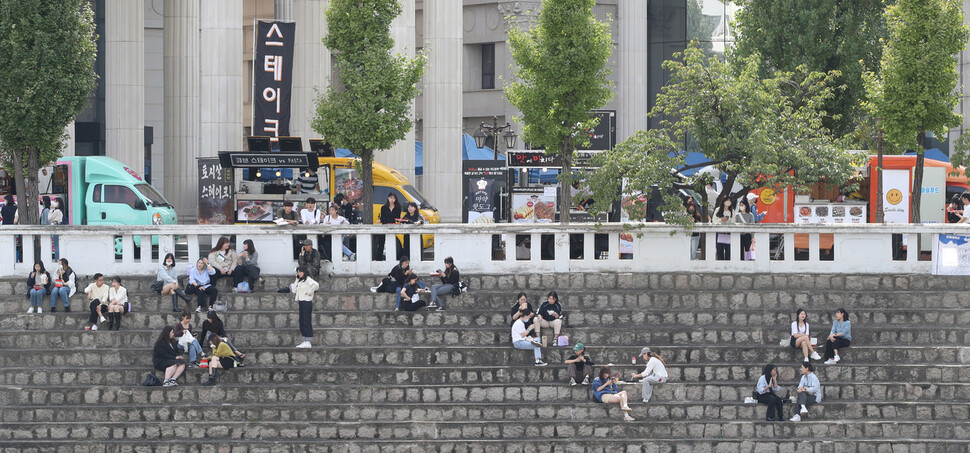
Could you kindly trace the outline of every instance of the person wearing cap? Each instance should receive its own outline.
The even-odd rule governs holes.
[[[303,246],[298,257],[298,267],[306,268],[309,275],[315,278],[319,277],[321,265],[321,260],[319,251],[313,248],[313,243],[311,239],[304,239],[302,243]]]
[[[645,347],[640,350],[640,355],[647,363],[646,367],[642,373],[638,374],[636,373],[632,374],[632,379],[638,379],[642,378],[642,397],[644,403],[648,403],[652,395],[653,389],[653,385],[662,384],[668,382],[668,375],[665,362],[658,354],[652,352],[649,347]]]
[[[526,327],[526,322],[530,321],[534,314],[529,310],[524,310],[521,315],[513,324],[511,330],[511,336],[514,348],[524,350],[533,350],[535,361],[535,367],[548,365],[542,361],[541,345],[536,338],[529,338],[529,333],[538,325],[534,323]]]
[[[750,207],[750,211],[754,218],[754,223],[760,223],[766,215],[767,211],[759,214],[757,207],[757,202],[759,198],[759,195],[753,193],[749,193],[745,196]]]
[[[575,386],[581,379],[582,385],[589,385],[593,369],[594,363],[590,356],[585,351],[585,347],[583,343],[577,343],[574,347],[574,354],[568,357],[565,361],[567,365],[567,373],[570,377],[569,382],[569,386]]]

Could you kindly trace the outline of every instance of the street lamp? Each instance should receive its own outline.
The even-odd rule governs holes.
[[[517,137],[516,133],[511,128],[511,124],[507,122],[504,126],[499,126],[497,116],[493,116],[493,124],[488,126],[485,122],[481,122],[480,126],[473,135],[477,147],[481,149],[485,147],[488,136],[493,136],[493,160],[498,160],[498,140],[501,135],[504,139],[507,149],[514,148]]]

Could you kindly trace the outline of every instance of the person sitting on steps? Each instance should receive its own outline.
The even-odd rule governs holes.
[[[165,372],[163,383],[163,387],[177,386],[177,380],[185,370],[186,366],[183,356],[178,353],[174,335],[174,330],[172,326],[165,326],[154,344],[152,358],[154,369]]]
[[[245,366],[236,360],[235,354],[227,343],[221,341],[221,338],[217,335],[210,336],[210,343],[212,351],[212,355],[208,365],[208,371],[209,379],[201,385],[206,386],[211,386],[216,385],[217,377],[217,369],[223,369],[228,370],[237,367]]]
[[[801,349],[804,357],[804,361],[808,362],[810,358],[814,360],[820,360],[821,358],[811,345],[809,326],[807,322],[807,314],[804,309],[800,308],[796,312],[796,319],[791,325],[791,337],[790,344],[793,349]]]
[[[840,361],[839,350],[850,346],[851,342],[851,323],[849,320],[849,315],[844,308],[838,308],[835,313],[836,318],[833,323],[830,334],[827,338],[825,349],[825,365],[835,365]]]
[[[808,415],[808,407],[822,401],[822,390],[818,377],[814,374],[815,368],[811,363],[803,362],[800,369],[802,375],[797,390],[797,399],[796,401],[799,406],[799,413],[796,414],[789,420],[795,422],[801,421],[801,415]]]
[[[570,386],[576,385],[581,379],[582,385],[589,385],[590,378],[592,374],[594,363],[590,356],[585,351],[585,347],[583,343],[577,343],[574,347],[574,354],[568,357],[565,361],[567,365],[567,374],[570,376],[569,381]]]
[[[402,298],[402,290],[406,284],[414,274],[413,270],[410,266],[410,259],[406,256],[402,256],[399,261],[399,264],[392,269],[389,275],[396,283],[396,291],[397,296],[395,308],[395,311],[400,310]],[[420,288],[425,289],[428,287],[421,281],[416,282]]]
[[[174,333],[174,337],[177,341],[180,348],[188,352],[190,361],[189,366],[194,368],[199,366],[199,356],[205,356],[202,350],[201,346],[192,333],[193,326],[191,323],[191,314],[182,312],[181,321],[173,326]]]
[[[511,307],[510,317],[511,315],[510,327],[521,317],[523,312],[534,312],[532,305],[528,301],[527,296],[525,292],[520,292],[517,297],[515,302]],[[525,327],[528,329],[534,321],[533,317],[525,323]],[[534,331],[530,330],[529,333],[529,339],[533,338],[535,335]]]
[[[38,261],[34,265],[33,271],[29,275],[26,281],[31,306],[27,313],[36,313],[43,313],[42,303],[44,296],[50,294],[53,281],[50,275],[46,270],[42,262]]]
[[[624,414],[624,421],[636,421],[629,413],[633,410],[628,406],[628,395],[626,391],[618,391],[617,382],[620,379],[618,374],[610,378],[610,369],[607,367],[601,367],[597,378],[593,380],[592,385],[595,401],[607,404],[619,404]]]
[[[768,364],[763,368],[763,372],[756,385],[757,400],[759,404],[767,404],[766,421],[777,421],[783,420],[783,399],[775,393],[781,390],[777,382],[777,367],[773,364]]]
[[[76,277],[74,272],[66,258],[60,258],[58,261],[58,267],[54,281],[55,285],[51,293],[50,304],[52,313],[56,312],[56,301],[58,298],[62,299],[64,310],[66,312],[71,312],[70,303],[70,298],[76,291]]]
[[[258,253],[251,238],[243,241],[243,250],[238,253],[237,258],[238,264],[232,274],[233,280],[233,287],[236,288],[241,282],[246,281],[250,288],[250,292],[254,291],[257,283],[264,284],[264,279],[260,277],[260,269],[258,266]]]
[[[178,307],[179,297],[189,305],[190,300],[184,291],[179,286],[177,271],[175,269],[175,258],[173,253],[167,253],[157,273],[156,280],[162,282],[162,286],[161,295],[171,295],[172,301],[173,312],[182,312]]]
[[[459,287],[460,273],[455,266],[454,261],[452,257],[446,257],[444,260],[445,268],[443,271],[439,269],[437,275],[440,279],[442,283],[432,285],[431,290],[431,303],[428,308],[434,308],[440,311],[445,310],[444,302],[440,299],[442,295],[455,295],[456,291]],[[460,289],[457,293],[460,294]]]
[[[189,266],[187,270],[189,281],[186,291],[189,294],[197,294],[197,305],[196,312],[201,312],[203,308],[208,309],[209,306],[215,304],[218,294],[217,288],[211,283],[210,276],[216,273],[214,268],[208,264],[207,258],[200,258],[197,262],[195,266]]]
[[[97,273],[93,276],[94,282],[85,287],[85,292],[90,303],[89,307],[90,313],[88,324],[84,330],[98,330],[98,323],[106,320],[102,313],[106,313],[109,300],[109,286],[104,284],[104,279],[102,273]]]
[[[218,239],[216,246],[211,249],[209,253],[207,262],[215,271],[211,278],[214,287],[217,284],[219,279],[226,278],[231,278],[234,271],[237,265],[237,258],[236,253],[228,237],[223,236]]]
[[[651,351],[650,347],[645,347],[640,351],[640,355],[647,363],[643,372],[639,374],[634,373],[632,376],[633,380],[642,378],[642,397],[644,403],[649,403],[653,390],[653,385],[662,384],[668,382],[668,375],[665,361],[657,354]]]
[[[210,309],[207,313],[207,319],[202,324],[201,332],[197,338],[200,344],[210,344],[210,337],[215,336],[219,336],[222,342],[227,344],[241,361],[247,356],[239,352],[239,350],[231,343],[227,337],[223,321],[219,317],[217,312]]]
[[[546,366],[547,364],[542,361],[541,345],[537,338],[529,338],[529,333],[534,330],[537,324],[534,323],[526,327],[526,322],[531,321],[533,313],[527,310],[522,312],[520,317],[513,323],[511,330],[511,335],[514,348],[524,350],[533,350],[535,361],[535,366]]]
[[[116,276],[112,278],[112,283],[109,291],[108,298],[109,302],[108,306],[109,330],[120,330],[121,325],[122,315],[126,313],[126,305],[128,301],[127,289],[122,286],[122,282],[120,277]]]
[[[409,274],[408,278],[404,286],[401,288],[399,296],[401,300],[400,309],[402,311],[415,311],[427,305],[424,301],[420,299],[420,292],[424,292],[421,288],[423,284],[415,274]]]
[[[560,302],[556,291],[550,291],[547,296],[547,301],[542,303],[539,308],[535,331],[537,338],[542,338],[541,332],[541,328],[548,327],[552,327],[554,331],[553,346],[555,346],[556,339],[559,337],[562,326],[562,316],[563,308]]]

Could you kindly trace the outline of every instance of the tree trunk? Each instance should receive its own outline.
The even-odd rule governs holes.
[[[877,160],[878,186],[877,195],[876,217],[875,221],[878,223],[884,223],[885,221],[883,182],[883,155],[884,157],[882,131],[881,129],[877,131],[877,149],[878,155]]]
[[[361,176],[363,184],[362,191],[362,224],[373,224],[374,220],[373,193],[374,193],[373,178],[373,172],[374,150],[362,150],[359,154],[361,158]]]
[[[561,194],[560,199],[560,221],[562,225],[568,225],[570,222],[571,196],[572,178],[571,164],[573,152],[572,148],[571,139],[567,138],[560,148],[560,153],[562,157],[562,165],[560,179]]]
[[[925,163],[925,132],[921,132],[918,136],[919,149],[917,151],[916,165],[914,171],[911,200],[910,215],[911,223],[917,224],[921,223],[920,214],[921,195],[922,191],[923,172]]]
[[[28,150],[27,184],[25,195],[26,199],[22,202],[21,206],[25,212],[21,212],[21,223],[32,225],[39,225],[40,210],[38,206],[39,194],[39,186],[38,175],[40,170],[39,165],[39,150],[32,148]],[[23,221],[26,216],[27,222]]]
[[[26,186],[24,174],[25,175],[23,157],[23,153],[19,151],[13,151],[11,154],[14,170],[14,175],[13,175],[17,198],[19,223],[26,223],[25,213],[26,213],[24,201],[26,198]]]

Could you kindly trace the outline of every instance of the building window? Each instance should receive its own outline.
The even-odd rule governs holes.
[[[495,43],[489,43],[481,45],[482,69],[482,89],[495,89]]]

